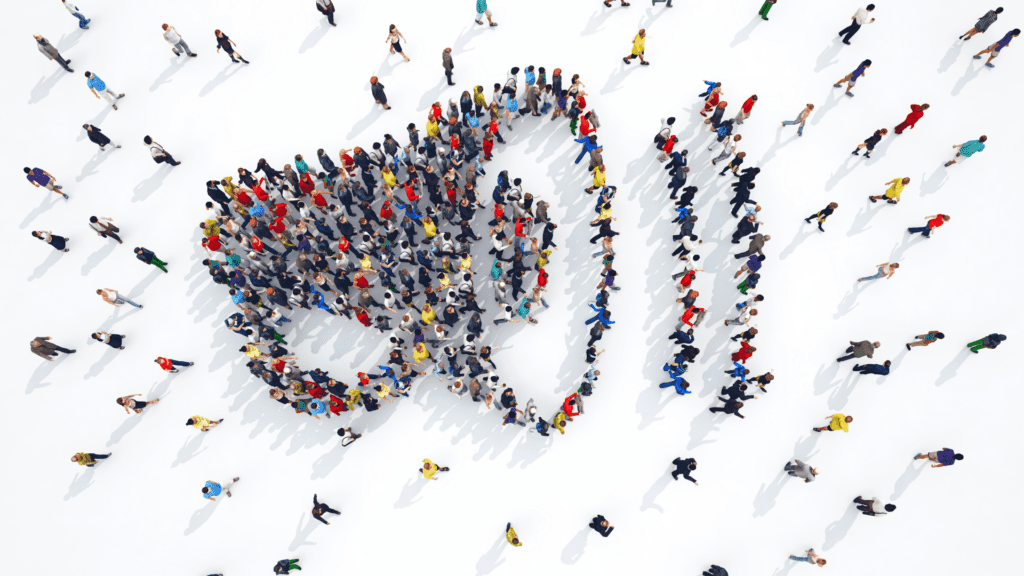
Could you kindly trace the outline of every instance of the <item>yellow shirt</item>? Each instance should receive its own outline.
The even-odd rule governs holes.
[[[431,118],[426,125],[426,129],[428,136],[438,137],[440,133],[437,122]]]
[[[474,89],[474,94],[473,99],[476,106],[483,108],[487,108],[487,102],[484,95],[483,91],[477,91],[477,89],[481,87],[477,85]]]
[[[644,52],[645,48],[645,37],[641,37],[638,33],[634,39],[632,51],[633,55],[637,56]]]
[[[254,359],[259,357],[263,353],[255,345],[251,344],[247,344],[245,354],[246,356]]]
[[[423,226],[427,237],[430,238],[437,234],[437,228],[436,224],[432,221],[428,222],[424,222]]]
[[[514,539],[518,540],[517,534],[511,526],[510,526],[506,532],[506,538],[509,543],[514,546],[522,546],[522,541],[513,542],[513,538]]]
[[[606,179],[604,172],[599,169],[600,168],[595,167],[593,171],[594,177],[593,183],[594,187],[601,187],[605,186]]]
[[[902,178],[896,178],[892,186],[885,192],[885,197],[893,199],[898,199],[904,187],[903,185]]]
[[[414,349],[413,356],[414,360],[421,363],[426,359],[430,358],[430,354],[426,347],[422,346]]]
[[[460,260],[460,268],[464,270],[470,269],[472,261],[472,256],[468,256]]]
[[[349,399],[345,402],[349,409],[350,410],[354,410],[357,404],[361,398],[361,392],[356,389],[348,391]]]
[[[564,435],[564,431],[566,416],[563,411],[556,415],[553,421],[553,426],[558,429],[560,433]]]
[[[548,257],[551,253],[551,249],[546,249],[541,251],[536,263],[538,268],[544,268],[548,262]]]
[[[436,472],[438,468],[430,459],[423,459],[424,465],[422,469],[423,476],[427,479],[431,479]],[[429,469],[427,468],[429,464]]]
[[[387,398],[391,391],[389,387],[382,383],[383,384],[379,384],[382,390],[376,392],[380,398]]]
[[[450,281],[447,275],[445,274],[439,279],[440,289],[441,290],[443,290],[449,287],[450,283]]]
[[[220,230],[216,220],[212,219],[204,221],[207,226],[203,231],[204,236],[208,238],[214,235],[220,235]]]
[[[392,171],[384,171],[382,175],[387,186],[390,187],[395,187],[397,183],[397,178]]]
[[[197,429],[201,429],[206,426],[210,425],[211,421],[207,418],[199,416],[194,416],[190,418],[194,421],[193,427]]]
[[[612,209],[610,206],[609,208],[601,210],[599,216],[599,220],[603,220],[612,216]]]
[[[845,414],[837,413],[832,416],[829,426],[830,430],[841,430],[848,434],[849,426],[845,419],[846,418]]]
[[[372,267],[372,263],[368,255],[364,254],[363,258],[360,259],[360,263],[363,270],[367,270]]]
[[[429,309],[423,311],[421,315],[423,322],[427,324],[431,324],[435,319],[436,315],[433,309]]]

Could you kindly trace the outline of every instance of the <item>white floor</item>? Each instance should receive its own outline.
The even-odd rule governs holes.
[[[566,574],[695,574],[715,562],[736,575],[789,574],[787,556],[813,546],[838,574],[1006,572],[1022,506],[1011,494],[1024,468],[1011,452],[1021,394],[1015,359],[1019,349],[1015,215],[1024,207],[1014,187],[1022,122],[1013,111],[1024,51],[1018,38],[990,70],[970,56],[1021,23],[1020,6],[1010,6],[988,33],[963,45],[955,40],[989,8],[954,1],[882,3],[849,48],[835,38],[859,3],[785,0],[762,23],[757,0],[604,8],[599,0],[489,2],[499,28],[475,26],[473,0],[338,2],[338,28],[329,27],[311,2],[79,1],[92,26],[83,33],[56,0],[20,4],[7,18],[4,159],[9,214],[6,347],[14,350],[4,429],[9,557],[31,562],[35,574],[268,574],[278,558],[300,558],[305,574],[363,573],[500,574],[543,568]],[[285,412],[244,369],[237,336],[222,327],[233,306],[198,263],[205,182],[267,157],[278,169],[296,154],[368,145],[390,131],[404,144],[406,123],[422,123],[429,103],[504,80],[507,69],[531,64],[581,75],[600,118],[609,182],[620,187],[615,212],[622,291],[613,296],[615,327],[604,340],[599,388],[564,436],[542,439],[449,395],[434,379],[415,384],[413,396],[351,421],[364,438],[344,450],[333,433],[348,417],[321,422]],[[549,202],[560,227],[548,301],[537,326],[513,325],[488,335],[504,380],[549,411],[579,382],[595,276],[585,164],[572,165],[577,150],[564,123],[523,118],[488,171],[486,191],[503,168]],[[770,393],[748,403],[746,420],[707,413],[735,347],[721,322],[737,298],[726,179],[712,172],[697,109],[703,79],[723,81],[730,114],[753,92],[761,98],[741,132],[749,164],[763,167],[755,192],[769,235],[753,371],[775,370]],[[689,375],[695,394],[684,398],[656,387],[672,350],[665,338],[680,313],[674,303],[671,211],[651,142],[661,116],[677,116],[682,147],[690,149],[706,273],[696,283],[710,318],[697,337],[702,353]],[[307,367],[319,366],[348,381],[381,357],[382,338],[349,322],[303,313],[286,336]],[[892,376],[857,377],[833,362],[850,340],[881,340],[880,360],[893,360]],[[854,146],[882,126],[892,129],[916,102],[932,105],[915,130],[885,139],[870,160],[849,156]],[[40,193],[22,179],[21,166],[43,167],[64,183],[70,202]],[[28,353],[25,343],[40,334],[79,351],[52,365]],[[964,452],[966,460],[945,471],[911,461],[914,454],[945,446]],[[113,112],[85,89],[85,69],[127,95]],[[173,58],[158,28],[173,23],[200,57],[184,62]],[[880,497],[900,507],[888,517],[864,518],[849,503],[857,495]],[[985,133],[989,147],[964,165],[942,168],[956,145]],[[866,57],[875,61],[851,100],[830,86]],[[124,247],[93,236],[86,224],[93,214],[113,217],[123,230]],[[913,179],[897,207],[865,201],[897,175]],[[822,469],[819,481],[807,486],[783,474],[782,465],[795,455]],[[242,476],[232,498],[208,504],[199,493],[204,481]],[[31,33],[44,34],[74,62],[68,75],[36,51]],[[127,417],[113,399],[132,392],[165,400],[141,416]],[[940,211],[954,218],[931,239],[909,238],[904,229]],[[638,26],[647,28],[650,66],[621,64]],[[149,133],[184,163],[173,170],[152,163],[141,139]],[[223,28],[252,65],[237,65],[214,51],[213,28]],[[113,310],[93,293],[100,287],[119,288],[147,308]],[[699,486],[670,480],[671,459],[697,457]],[[124,149],[99,155],[79,126],[96,123]],[[836,410],[856,416],[849,435],[810,433]],[[70,236],[72,252],[59,255],[29,236],[34,229]],[[411,64],[388,54],[384,40],[390,22],[402,29]],[[969,355],[963,344],[995,331],[1010,337],[998,350]],[[143,244],[171,263],[167,276],[136,261],[130,249]],[[890,259],[903,265],[894,279],[859,286],[854,281]],[[841,204],[822,235],[800,220],[831,201]],[[385,83],[394,112],[374,110],[367,80],[374,73]],[[197,362],[191,370],[166,378],[151,361],[158,355]],[[98,329],[128,334],[127,349],[118,353],[88,339]],[[946,341],[908,353],[902,344],[930,328],[945,331]],[[802,138],[780,126],[809,102],[817,104]],[[324,527],[309,515],[313,493],[343,513]],[[90,470],[67,461],[75,451],[114,452],[113,458]],[[226,421],[204,436],[182,424],[195,413]],[[440,56],[445,45],[454,48],[456,88],[445,87]],[[428,483],[416,471],[425,456],[453,470]],[[595,513],[607,515],[617,530],[605,540],[585,527]],[[526,545],[513,550],[502,538],[510,520]]]

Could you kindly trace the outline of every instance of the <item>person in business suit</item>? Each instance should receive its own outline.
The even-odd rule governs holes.
[[[614,526],[611,526],[604,516],[599,514],[600,515],[595,516],[588,526],[596,531],[604,537],[608,537],[614,529]]]
[[[323,514],[330,513],[340,515],[340,512],[333,509],[327,504],[318,502],[317,496],[315,493],[313,502],[314,506],[312,512],[313,517],[327,525],[331,523],[323,519]]]
[[[672,471],[671,474],[674,480],[678,480],[678,476],[682,475],[686,479],[692,482],[696,485],[699,485],[697,481],[689,473],[697,468],[696,460],[692,458],[683,459],[677,458],[671,462],[676,466],[676,470]]]

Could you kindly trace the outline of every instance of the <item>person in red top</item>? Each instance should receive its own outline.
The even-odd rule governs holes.
[[[362,308],[357,306],[353,306],[353,310],[355,310],[357,319],[362,324],[367,327],[371,327],[371,322],[367,311]]]
[[[540,267],[538,276],[537,281],[538,286],[545,290],[548,282],[548,275],[544,269]]]
[[[360,386],[364,386],[368,385],[370,381],[368,375],[362,372],[358,372],[357,377]]]
[[[692,304],[684,313],[681,319],[683,323],[684,323],[692,327],[694,326],[693,319],[698,313],[704,312],[704,308],[699,308]]]
[[[447,186],[449,186],[446,191],[447,198],[450,204],[454,206],[458,204],[457,195],[457,190],[452,183],[446,183]]]
[[[745,119],[749,118],[752,108],[758,99],[757,95],[753,95],[745,101],[741,108],[741,110],[736,117],[734,121],[736,125],[741,125]]]
[[[383,220],[390,220],[393,215],[393,211],[391,208],[389,201],[385,200],[381,206],[380,215]]]
[[[575,393],[564,399],[562,408],[568,420],[572,421],[572,417],[580,415],[582,413],[576,410],[577,404],[576,398],[578,397],[578,393]]]
[[[205,249],[217,252],[221,250],[222,246],[220,241],[219,236],[214,235],[209,238],[203,238],[201,242]]]
[[[264,244],[260,238],[253,234],[250,238],[250,246],[252,250],[258,254],[262,254],[265,248]]]
[[[732,354],[732,361],[735,362],[739,361],[744,364],[747,359],[749,359],[756,350],[756,348],[749,345],[748,341],[742,341],[740,350]]]
[[[312,199],[313,205],[320,209],[326,213],[324,209],[327,205],[327,201],[322,192],[323,191],[315,190],[313,192]]]
[[[244,189],[238,188],[235,195],[235,200],[245,207],[250,207],[252,204],[252,199],[248,195]]]
[[[374,287],[364,278],[369,274],[373,274],[376,272],[372,270],[362,270],[357,273],[354,278],[355,286],[361,290]]]
[[[526,237],[526,233],[524,230],[524,225],[527,220],[527,217],[519,217],[516,221],[514,233],[516,237]]]
[[[272,211],[274,216],[279,217],[285,217],[288,213],[288,205],[284,202],[275,204]]]
[[[929,238],[934,230],[950,220],[950,215],[938,214],[936,215],[926,217],[927,223],[927,227],[916,227],[908,228],[908,232],[912,234],[917,233],[921,233],[924,237]]]
[[[664,143],[660,152],[657,157],[658,161],[662,162],[667,161],[669,157],[672,153],[674,146],[678,141],[678,137],[674,136],[670,136]]]
[[[180,371],[174,367],[176,366],[181,366],[186,367],[191,366],[195,363],[174,360],[162,357],[158,357],[154,362],[158,363],[163,370],[173,373],[179,372]]]
[[[487,132],[484,137],[482,148],[484,155],[484,159],[487,161],[491,160],[492,156],[491,157],[493,146],[493,137],[491,133]]]
[[[257,185],[253,188],[253,192],[256,196],[261,202],[266,202],[269,200],[269,196],[267,192],[262,187],[265,181],[265,178],[261,177]]]
[[[431,112],[435,120],[439,120],[442,117],[443,111],[439,102],[435,102],[431,107]]]
[[[312,192],[315,187],[315,184],[311,177],[309,172],[305,172],[301,177],[299,181],[299,187],[304,195],[308,195]]]
[[[913,129],[920,118],[924,116],[924,111],[928,109],[931,105],[927,104],[921,105],[911,104],[911,112],[907,115],[906,119],[895,127],[895,132],[897,135],[902,134],[907,127]]]
[[[596,131],[596,128],[592,127],[589,121],[590,117],[590,111],[583,116],[581,121],[579,129],[582,137],[586,137],[591,133]]]
[[[703,109],[700,113],[702,116],[707,117],[707,113],[717,107],[719,103],[720,95],[720,88],[716,88],[707,99]]]
[[[338,246],[339,250],[343,252],[351,252],[350,248],[350,244],[348,240],[343,236],[339,237]]]
[[[460,146],[460,142],[458,134],[452,134],[450,140],[450,146],[451,150],[457,150]],[[453,118],[451,119],[454,121],[457,119]]]
[[[504,216],[504,204],[500,203],[495,203],[493,213],[495,218],[487,224],[493,226],[498,224],[498,222],[502,221]]]
[[[286,229],[286,225],[284,224],[283,217],[279,217],[275,219],[274,223],[269,226],[269,229],[274,232],[280,234],[284,233]]]
[[[404,186],[406,195],[409,202],[415,207],[417,201],[422,197],[416,194],[414,184],[414,180],[411,178],[405,182]]]

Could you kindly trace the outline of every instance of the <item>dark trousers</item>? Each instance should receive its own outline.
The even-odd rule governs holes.
[[[165,152],[165,154],[159,157],[155,157],[154,159],[156,163],[167,163],[173,166],[181,164],[173,158],[171,154]]]
[[[335,25],[334,18],[335,9],[325,10],[317,4],[317,9],[323,14],[327,17],[328,21],[331,25]]]
[[[61,66],[68,72],[73,72],[73,70],[69,68],[68,62],[59,55],[55,58]]]
[[[840,362],[855,358],[855,354],[851,353],[853,352],[853,347],[848,347],[846,350],[849,354],[845,356],[838,358],[837,357],[837,362]]]
[[[894,130],[895,134],[902,134],[910,125],[907,121],[903,121],[896,126]]]
[[[95,461],[98,460],[102,460],[107,458],[112,454],[100,455],[101,454],[88,453],[88,456]],[[90,464],[86,466],[88,467],[92,467],[96,464]]]
[[[101,232],[101,235],[105,238],[109,237],[114,239],[121,243],[122,241],[117,234],[111,231],[104,231],[106,232]]]
[[[55,352],[59,352],[67,354],[75,353],[77,351],[68,349],[59,346],[53,345],[53,348],[52,348]],[[51,355],[55,355],[57,354],[53,354]]]
[[[445,72],[445,77],[446,75],[448,85],[453,85],[452,78],[452,71],[446,69]]]
[[[849,40],[861,29],[861,25],[856,23],[854,20],[851,24],[839,32],[839,36],[845,35],[845,38],[843,40],[844,43],[849,43]]]

